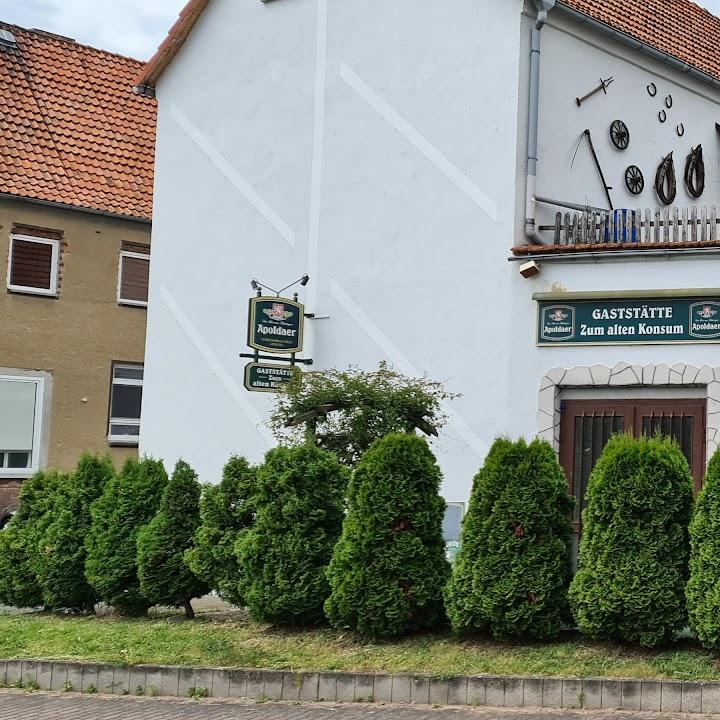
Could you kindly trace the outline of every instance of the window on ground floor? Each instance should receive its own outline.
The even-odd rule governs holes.
[[[610,437],[615,434],[626,433],[636,436],[660,434],[675,438],[688,461],[697,491],[700,487],[705,466],[705,432],[706,400],[699,398],[630,399],[563,400],[561,406],[560,447],[560,459],[568,479],[570,493],[576,498],[576,505],[573,515],[573,524],[576,532],[580,532],[582,512],[586,505],[586,494],[590,474]]]
[[[44,378],[4,375],[0,374],[0,477],[28,477],[39,469],[41,444]]]
[[[135,446],[139,444],[140,422],[142,399],[144,369],[142,364],[128,363],[113,363],[110,402],[108,442],[112,445],[124,445]]]

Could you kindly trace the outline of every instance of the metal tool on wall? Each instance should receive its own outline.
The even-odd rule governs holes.
[[[576,103],[579,108],[584,102],[598,93],[602,91],[605,94],[607,94],[607,87],[614,82],[614,78],[612,76],[606,79],[600,79],[600,84],[595,88],[589,92],[585,95],[581,97],[576,98]]]
[[[591,153],[605,192],[609,208],[613,210],[614,208],[610,194],[610,192],[613,188],[607,184],[602,168],[593,143],[591,133],[589,129],[585,129],[580,139],[581,142],[582,137],[586,137],[590,148]]]
[[[657,169],[655,181],[655,189],[659,199],[665,205],[671,205],[675,200],[677,191],[675,170],[672,151],[662,161]]]
[[[687,157],[686,161],[684,177],[686,187],[691,196],[695,198],[701,197],[705,188],[705,167],[703,155],[702,145],[697,145]]]

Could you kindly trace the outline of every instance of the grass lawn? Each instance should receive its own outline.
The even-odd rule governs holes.
[[[395,642],[363,642],[352,636],[325,629],[306,631],[282,631],[253,623],[237,612],[199,614],[195,621],[185,622],[172,615],[140,620],[126,620],[109,617],[66,617],[46,614],[0,615],[0,657],[5,659],[30,658],[134,664],[139,663],[305,670],[421,672],[443,677],[465,674],[507,674],[565,676],[594,676],[681,679],[685,680],[720,679],[720,655],[699,649],[687,640],[664,650],[652,651],[606,643],[595,643],[570,634],[553,643],[506,644],[484,639],[456,640],[444,635],[421,635]]]

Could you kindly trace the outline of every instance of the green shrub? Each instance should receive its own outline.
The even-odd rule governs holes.
[[[51,511],[55,503],[57,486],[65,480],[58,473],[50,471],[40,471],[22,484],[20,492],[19,509],[8,525],[0,534],[0,604],[19,607],[34,607],[43,605],[42,590],[37,579],[34,564],[40,539],[52,517]]]
[[[703,646],[714,649],[720,648],[720,451],[716,451],[709,464],[703,488],[698,498],[690,529],[691,554],[690,567],[690,578],[686,591],[690,625]]]
[[[692,511],[693,487],[688,465],[677,444],[661,437],[635,439],[624,435],[611,438],[590,477],[580,550],[579,569],[571,585],[570,598],[573,613],[581,631],[593,638],[620,640],[654,646],[670,641],[686,622],[684,590],[688,572],[688,525]]]
[[[531,442],[498,439],[492,447],[482,468],[475,478],[467,515],[463,524],[460,549],[446,593],[446,609],[453,628],[458,632],[489,631],[497,638],[525,636],[541,639],[556,637],[569,615],[567,594],[570,577],[571,526],[568,517],[574,503],[567,493],[567,481],[551,446],[538,440]]]
[[[375,442],[360,460],[350,487],[348,513],[344,521],[342,535],[336,547],[328,571],[331,593],[325,605],[326,615],[334,627],[350,629],[371,637],[396,636],[415,629],[432,628],[444,619],[442,593],[449,574],[442,531],[445,502],[439,495],[441,474],[431,450],[423,439],[409,434],[392,434]]]
[[[158,512],[153,519],[137,533],[137,562],[141,593],[150,603],[175,607],[184,606],[188,618],[195,617],[190,600],[208,592],[208,586],[193,574],[183,561],[184,554],[189,548],[200,523],[199,508],[200,487],[196,474],[188,464],[181,460],[177,463],[171,478],[163,492]]]
[[[256,470],[243,458],[233,456],[225,466],[221,483],[217,486],[209,485],[203,488],[200,503],[200,515],[202,523],[195,535],[193,547],[185,554],[185,561],[194,574],[218,592],[223,599],[239,606],[243,604],[243,599],[239,592],[240,570],[235,548],[239,535],[251,526],[254,520],[251,498],[256,488]]]
[[[341,529],[344,506],[343,498],[347,483],[348,474],[333,454],[310,445],[279,447],[268,452],[264,464],[257,470],[257,491],[254,502],[256,516],[254,525],[240,535],[236,548],[240,570],[240,592],[254,619],[274,624],[308,624],[320,622],[323,617],[323,604],[328,594],[328,586],[325,571]]]
[[[138,460],[128,459],[120,473],[107,483],[100,498],[91,505],[92,525],[86,540],[87,559],[85,567],[86,577],[100,599],[123,614],[135,616],[144,614],[152,604],[140,591],[137,569],[137,553],[136,540],[139,529],[153,518],[159,507],[160,499],[168,481],[162,462],[151,459]]]
[[[85,567],[86,557],[85,542],[92,523],[90,506],[100,496],[106,483],[110,481],[115,473],[112,461],[107,457],[87,455],[82,456],[75,471],[69,475],[58,485],[55,504],[52,509],[52,519],[39,540],[34,565],[45,603],[49,607],[92,611],[98,596],[85,579]]]

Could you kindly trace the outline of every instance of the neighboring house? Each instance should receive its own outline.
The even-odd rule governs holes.
[[[0,526],[16,501],[19,483],[41,467],[71,469],[83,451],[108,452],[118,462],[137,453],[145,335],[154,153],[155,102],[132,94],[132,81],[142,66],[139,62],[79,44],[48,33],[0,24],[0,272],[7,290],[0,294]]]
[[[448,404],[449,422],[435,446],[444,472],[443,494],[453,504],[455,529],[486,450],[498,434],[541,436],[555,445],[580,508],[589,473],[610,432],[664,432],[679,439],[698,485],[720,438],[720,254],[715,207],[720,201],[720,60],[716,49],[720,20],[686,0],[526,0],[331,0],[193,0],[137,81],[139,94],[157,95],[159,106],[153,253],[141,449],[172,462],[181,455],[196,467],[204,481],[216,480],[229,454],[241,451],[257,462],[272,441],[265,425],[271,399],[242,389],[248,301],[252,276],[279,288],[308,271],[312,281],[300,294],[308,312],[306,353],[317,367],[374,366],[383,358],[408,374],[427,373],[463,396]],[[698,153],[685,179],[686,157],[701,143],[705,154],[704,189]],[[589,130],[610,197],[601,179],[585,131]],[[671,150],[675,161],[676,198],[669,161],[655,174]],[[579,104],[603,79],[606,87]],[[613,207],[643,210],[611,214]]]

